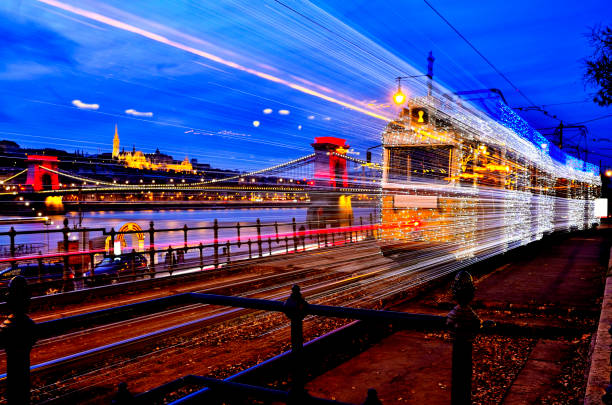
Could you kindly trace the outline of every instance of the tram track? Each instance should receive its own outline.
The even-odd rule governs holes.
[[[247,317],[257,311],[237,309],[227,310],[211,309],[203,314],[200,306],[190,306],[188,310],[197,313],[196,319],[125,340],[121,342],[99,347],[71,355],[58,360],[35,364],[32,368],[33,378],[41,382],[45,380],[53,380],[53,376],[74,375],[74,370],[81,370],[87,374],[89,365],[98,364],[106,359],[124,356],[139,356],[139,349],[168,338],[175,338],[203,329]],[[375,271],[370,271],[370,265],[381,261],[381,255],[372,251],[365,251],[348,257],[344,256],[339,259],[331,261],[323,255],[308,262],[308,269],[285,272],[283,276],[277,276],[275,285],[264,285],[239,295],[256,298],[283,299],[288,295],[290,285],[298,283],[302,286],[305,296],[310,300],[319,300],[325,298],[331,287],[342,288],[376,276],[382,272],[387,271],[397,265],[381,266]],[[345,265],[353,268],[346,271],[330,271],[330,267],[334,268],[338,265]],[[160,317],[181,316],[181,311],[161,313]],[[119,330],[134,328],[128,322],[114,326]],[[220,293],[212,289],[204,289],[199,292]],[[278,277],[285,278],[284,283],[278,283]],[[82,340],[87,335],[78,334],[71,337],[79,336]],[[141,322],[148,321],[148,317],[142,319]],[[58,346],[62,341],[54,341]],[[101,327],[100,331],[108,332]],[[275,276],[269,276],[271,281]],[[236,294],[235,287],[232,294]],[[154,315],[149,319],[156,319]],[[336,299],[331,300],[338,304]]]
[[[256,319],[255,313],[260,311],[221,308],[203,305],[190,305],[181,309],[174,308],[155,314],[147,315],[110,325],[93,328],[87,331],[76,331],[66,335],[40,342],[33,352],[32,378],[41,389],[40,398],[50,399],[44,391],[49,382],[61,379],[68,381],[83,379],[102,364],[115,359],[125,359],[147,357],[147,349],[154,348],[156,356],[171,350],[175,342],[198,331],[219,329],[216,325],[226,325]],[[222,286],[201,289],[181,288],[183,290],[224,295],[239,295],[253,298],[286,299],[292,284],[300,284],[304,295],[308,301],[333,305],[357,305],[371,307],[376,305],[365,297],[374,296],[375,290],[392,288],[400,277],[412,277],[418,285],[419,272],[401,275],[405,264],[384,257],[369,244],[363,244],[360,249],[350,249],[351,254],[337,255],[337,250],[320,251],[297,260],[295,256],[285,258],[280,264],[277,257],[274,264],[280,268],[295,268],[299,264],[304,267],[266,276],[252,277]],[[95,342],[91,334],[113,335],[113,331],[138,330],[148,323],[159,322],[160,318],[169,320],[165,323],[160,323],[135,336],[126,336],[122,339],[115,335],[114,341],[108,341],[104,344],[93,344],[60,356],[52,348],[64,346],[75,340]],[[56,354],[45,357],[36,357],[41,344],[47,344],[47,352]],[[272,328],[284,329],[282,315],[278,315]],[[268,333],[262,329],[257,335],[262,337]],[[126,369],[134,368],[133,364]]]

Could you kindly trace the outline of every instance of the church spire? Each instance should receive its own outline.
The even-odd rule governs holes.
[[[117,124],[115,124],[115,132],[113,142],[113,148],[112,157],[116,159],[117,158],[119,157],[119,146],[120,142],[119,140]]]

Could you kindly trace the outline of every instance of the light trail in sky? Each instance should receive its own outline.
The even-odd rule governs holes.
[[[250,68],[220,57],[200,49],[189,46],[179,42],[143,29],[97,13],[72,6],[56,0],[36,0],[43,3],[119,29],[133,33],[152,40],[193,54],[218,63],[256,76],[272,82],[280,84],[301,92],[353,110],[384,121],[390,121],[392,118],[324,94],[320,92],[304,86],[267,73]]]

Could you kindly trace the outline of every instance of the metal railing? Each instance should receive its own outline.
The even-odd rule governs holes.
[[[220,225],[216,218],[211,226],[168,228],[156,228],[151,220],[148,229],[116,231],[112,228],[69,228],[67,218],[60,229],[16,231],[12,226],[8,232],[0,232],[0,236],[8,236],[10,240],[8,247],[8,257],[0,258],[0,264],[7,263],[15,270],[21,263],[37,263],[39,272],[31,278],[26,276],[32,282],[38,278],[41,285],[34,293],[45,292],[43,284],[45,263],[62,262],[63,270],[61,291],[73,291],[76,283],[80,284],[79,288],[90,282],[95,284],[95,266],[100,256],[113,258],[121,255],[128,264],[128,268],[113,278],[118,281],[128,281],[145,276],[154,277],[160,273],[171,273],[184,268],[216,269],[240,260],[263,258],[269,256],[301,252],[312,249],[337,246],[377,237],[379,229],[371,212],[366,220],[362,217],[356,218],[350,226],[327,227],[325,223],[296,222],[295,217],[289,222],[262,223],[259,218],[251,224]],[[20,255],[18,237],[26,235],[40,235],[41,240],[45,234],[60,234],[61,238],[58,244],[62,251],[43,254]],[[95,232],[109,238],[108,248],[71,251],[70,246],[72,233],[82,234]],[[127,235],[139,235],[148,238],[148,244],[140,246],[140,251],[134,249],[116,256],[114,249],[115,242]],[[169,243],[165,246],[156,243],[161,234],[170,234],[182,232],[182,243]],[[148,257],[147,272],[138,271],[134,264],[135,254]],[[201,235],[209,233],[209,238],[196,240],[189,235]]]
[[[9,404],[28,404],[30,397],[30,352],[35,340],[61,335],[73,330],[87,328],[147,313],[155,313],[170,305],[208,304],[283,313],[290,319],[291,349],[289,357],[291,389],[287,392],[195,376],[182,377],[196,380],[207,387],[174,402],[176,404],[198,403],[211,392],[233,390],[234,394],[279,400],[292,404],[321,403],[335,403],[311,397],[305,389],[306,378],[305,369],[303,323],[305,317],[309,315],[375,322],[387,322],[404,329],[450,330],[453,338],[452,354],[451,405],[467,404],[471,402],[472,350],[473,340],[482,323],[470,306],[474,293],[474,284],[469,273],[462,271],[455,278],[452,289],[457,304],[447,316],[443,316],[309,304],[302,295],[297,285],[292,288],[291,294],[285,302],[279,301],[198,293],[187,293],[83,314],[36,324],[26,315],[29,302],[28,286],[24,277],[16,277],[10,282],[7,303],[11,313],[0,328],[0,346],[5,347],[7,358],[7,399]],[[135,398],[130,394],[126,384],[121,384],[115,399],[116,404],[132,404]],[[370,404],[380,403],[373,391],[367,397]]]

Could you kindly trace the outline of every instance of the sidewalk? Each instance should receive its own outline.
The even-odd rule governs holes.
[[[481,336],[476,339],[474,353],[474,403],[492,404],[573,403],[584,393],[586,360],[590,338],[598,318],[606,267],[601,265],[609,245],[603,231],[577,234],[570,237],[552,239],[556,244],[542,243],[529,250],[538,254],[529,257],[525,255],[513,257],[510,263],[476,280],[476,304],[484,309],[476,311],[484,319],[531,324],[570,325],[575,328],[584,328],[584,337],[572,340],[541,340],[534,337],[509,338]],[[383,404],[407,403],[420,404],[450,404],[450,368],[451,344],[446,335],[404,331],[396,333],[341,365],[316,378],[306,388],[314,395],[355,403],[363,403],[363,394],[367,388],[375,388]],[[416,301],[407,304],[399,310],[413,312],[446,313],[443,308],[450,298],[447,284]]]

